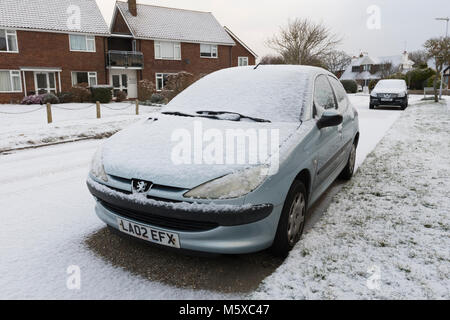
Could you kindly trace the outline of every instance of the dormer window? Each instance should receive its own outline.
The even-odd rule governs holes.
[[[71,35],[73,34],[69,35],[70,43],[70,51],[89,52],[96,52],[95,40],[95,36],[79,35]]]
[[[15,30],[12,30],[0,29],[0,52],[11,52],[16,53],[18,52],[17,35]]]

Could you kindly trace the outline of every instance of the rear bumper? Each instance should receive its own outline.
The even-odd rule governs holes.
[[[265,205],[245,206],[235,208],[214,206],[197,207],[194,203],[191,208],[188,204],[180,205],[151,201],[142,203],[131,199],[128,195],[121,196],[115,191],[101,190],[88,181],[87,185],[90,191],[97,200],[95,211],[98,217],[109,226],[119,230],[117,219],[120,218],[153,228],[178,234],[180,241],[181,249],[211,253],[232,254],[241,254],[255,252],[268,248],[273,241],[281,212],[281,206],[275,207],[269,204]],[[215,227],[205,230],[193,230],[189,231],[178,228],[169,227],[159,224],[154,224],[124,215],[121,210],[114,210],[114,205],[125,210],[136,211],[150,215],[164,216],[173,219],[187,220],[199,223],[215,223]]]

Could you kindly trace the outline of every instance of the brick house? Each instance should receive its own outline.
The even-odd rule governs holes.
[[[0,103],[18,102],[28,95],[47,92],[57,93],[68,91],[74,84],[85,83],[92,85],[110,85],[114,87],[114,92],[125,91],[130,99],[137,98],[138,80],[148,79],[155,83],[158,90],[163,88],[168,75],[184,71],[200,76],[217,70],[234,66],[254,65],[257,55],[227,28],[221,26],[211,13],[138,4],[133,0],[126,2],[116,1],[111,27],[107,26],[95,0],[0,0]]]
[[[95,0],[60,0],[54,1],[32,0],[0,0],[0,103],[7,103],[20,101],[25,95],[34,94],[38,92],[51,92],[55,93],[69,90],[76,83],[87,82],[92,85],[107,83],[107,75],[105,69],[105,47],[109,31]]]
[[[402,73],[406,73],[412,69],[414,62],[409,59],[409,55],[406,51],[400,55],[377,57],[371,57],[366,53],[362,53],[357,57],[353,57],[351,62],[340,77],[340,80],[354,80],[363,87],[368,87],[371,80],[378,80],[389,74],[398,72]]]
[[[234,66],[254,65],[257,55],[227,28],[222,27],[211,13],[138,4],[133,0],[127,2],[117,1],[110,28],[111,35],[108,40],[107,65],[109,72],[109,81],[116,91],[126,91],[129,98],[137,98],[137,81],[144,79],[148,79],[155,83],[157,91],[163,89],[168,75],[184,71],[200,76],[217,70]]]

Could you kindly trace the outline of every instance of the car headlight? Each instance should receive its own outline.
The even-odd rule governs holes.
[[[375,92],[373,92],[369,95],[372,97],[377,97],[377,93]]]
[[[184,197],[198,199],[231,199],[243,196],[255,190],[263,183],[267,176],[267,166],[262,165],[233,173],[227,175],[205,183],[191,190],[184,194]]]
[[[404,92],[400,93],[398,95],[399,98],[402,98],[406,96],[406,93]]]
[[[96,152],[92,160],[91,165],[90,173],[94,176],[106,182],[108,181],[108,178],[103,165],[103,156],[102,147],[100,147]]]

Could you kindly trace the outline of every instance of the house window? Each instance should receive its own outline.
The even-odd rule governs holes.
[[[205,44],[201,44],[200,47],[200,56],[204,58],[218,58],[218,47],[217,45]]]
[[[97,84],[97,73],[95,72],[72,72],[72,86],[74,86],[83,83],[88,83],[90,87],[91,86],[96,86]]]
[[[360,72],[360,66],[352,66],[352,72]]]
[[[178,42],[167,42],[155,41],[155,59],[170,60],[181,60],[181,44]]]
[[[22,87],[20,75],[20,71],[1,70],[0,73],[0,92],[4,93],[11,92],[20,92],[22,91]]]
[[[363,71],[370,71],[370,65],[363,65]]]
[[[173,74],[169,73],[157,73],[156,76],[156,90],[159,91],[163,90],[166,85],[167,85],[168,77]]]
[[[12,30],[10,30],[0,29],[0,52],[18,52],[17,36],[16,31]]]
[[[96,52],[95,40],[95,36],[77,35],[69,35],[70,43],[70,50],[73,51],[92,52]]]
[[[238,57],[238,66],[247,66],[249,65],[248,58],[249,57]]]

